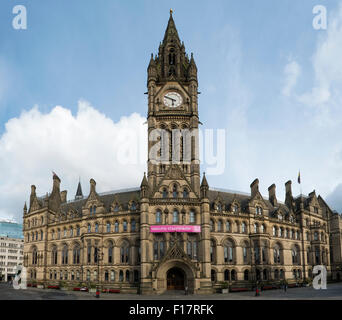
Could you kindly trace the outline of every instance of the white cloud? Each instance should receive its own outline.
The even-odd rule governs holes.
[[[336,210],[340,213],[342,213],[342,183],[336,187],[332,193],[328,195],[326,199],[327,203],[331,206],[331,208]]]
[[[10,119],[5,126],[5,132],[0,138],[0,191],[1,199],[0,217],[14,217],[21,221],[22,210],[24,203],[29,197],[30,185],[34,183],[37,187],[37,194],[42,195],[51,191],[52,183],[52,170],[58,174],[62,181],[61,188],[68,190],[68,198],[74,198],[79,177],[83,183],[84,194],[89,191],[88,180],[93,177],[97,182],[98,192],[121,188],[139,186],[141,181],[147,158],[147,128],[143,123],[147,120],[135,112],[127,117],[123,117],[116,123],[84,101],[80,101],[77,114],[73,116],[70,110],[57,105],[47,114],[40,113],[38,106],[22,113],[18,118]]]
[[[322,126],[339,126],[342,122],[342,112],[340,107],[342,102],[341,90],[342,85],[342,4],[342,2],[338,9],[329,16],[327,30],[318,34],[318,38],[316,50],[312,58],[312,64],[314,72],[314,80],[312,88],[308,91],[298,96],[298,101],[310,107],[314,107],[316,112],[315,117],[316,123]]]
[[[284,96],[290,96],[292,93],[292,91],[295,86],[297,82],[297,80],[301,72],[301,68],[299,64],[295,61],[289,61],[284,68],[285,82],[282,92]]]

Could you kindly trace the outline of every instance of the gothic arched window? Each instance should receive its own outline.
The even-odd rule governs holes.
[[[161,223],[162,221],[162,214],[160,210],[157,210],[156,214],[156,218],[154,219],[156,219],[156,223]]]
[[[173,223],[179,223],[179,214],[177,210],[175,209],[173,212]]]
[[[73,264],[79,264],[80,262],[80,247],[77,243],[77,246],[76,244],[73,250]]]

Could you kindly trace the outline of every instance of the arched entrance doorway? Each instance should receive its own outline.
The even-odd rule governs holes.
[[[185,288],[185,283],[186,279],[185,278],[185,274],[183,270],[175,267],[168,270],[167,275],[167,290],[184,290]]]

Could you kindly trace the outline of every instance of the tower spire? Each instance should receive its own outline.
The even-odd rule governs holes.
[[[80,179],[79,180],[79,181],[76,194],[75,196],[75,200],[82,199],[83,199],[83,195],[82,190]]]

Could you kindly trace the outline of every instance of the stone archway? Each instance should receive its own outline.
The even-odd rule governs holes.
[[[177,259],[172,259],[174,260],[169,260],[160,265],[156,272],[157,284],[157,293],[162,293],[168,290],[184,290],[187,286],[189,293],[194,293],[195,281],[195,277],[196,273],[192,266],[187,263],[183,260]]]
[[[167,271],[167,290],[184,290],[186,285],[186,276],[183,270],[179,268],[175,267],[173,267]]]

